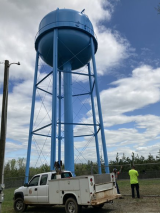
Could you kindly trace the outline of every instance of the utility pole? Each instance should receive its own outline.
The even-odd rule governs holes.
[[[10,65],[8,60],[5,60],[4,73],[3,93],[2,107],[1,120],[1,124],[0,141],[0,213],[1,213],[1,205],[4,199],[4,195],[3,190],[5,186],[4,183],[4,167],[5,149],[6,140],[7,124],[7,115],[8,97],[8,91],[9,73],[9,66],[10,68],[11,64],[15,64],[20,65],[20,63],[11,63]]]
[[[5,148],[6,139],[7,123],[7,114],[8,96],[8,89],[9,71],[9,61],[7,60],[5,60],[4,73],[3,93],[2,108],[1,121],[1,125],[0,142],[0,213],[1,213],[1,205],[3,201],[4,197],[3,191],[4,187],[4,166]]]

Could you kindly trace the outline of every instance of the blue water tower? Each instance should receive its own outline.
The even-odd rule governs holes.
[[[71,171],[74,175],[74,142],[73,125],[81,125],[77,123],[73,123],[72,89],[72,75],[75,74],[87,75],[90,87],[90,93],[92,106],[93,122],[92,124],[85,124],[94,126],[94,133],[96,148],[98,168],[98,172],[101,173],[101,164],[100,160],[98,136],[97,135],[100,129],[104,156],[105,168],[106,173],[109,173],[108,160],[107,153],[104,130],[101,108],[97,79],[97,74],[95,56],[96,51],[97,53],[98,44],[91,21],[89,19],[84,13],[73,10],[69,9],[58,9],[51,12],[44,17],[40,23],[38,32],[35,41],[36,57],[34,81],[32,102],[30,124],[28,144],[27,158],[25,178],[25,182],[28,183],[32,138],[33,134],[37,134],[38,130],[51,126],[51,146],[50,165],[50,169],[53,170],[56,159],[56,139],[58,139],[58,160],[61,161],[61,125],[64,124],[64,159],[65,169]],[[50,75],[53,75],[52,96],[52,123],[35,130],[33,130],[33,126],[36,92],[40,83]],[[53,68],[53,70],[37,83],[37,77],[39,57],[47,64]],[[61,74],[63,74],[64,94],[64,122],[61,121],[61,102],[62,98],[61,93]],[[95,112],[93,91],[94,87],[96,91],[96,97],[98,110],[99,122],[97,125],[96,121],[96,116]],[[86,74],[78,72],[78,69],[84,67],[86,64],[88,67],[88,73]],[[90,62],[92,59],[93,70],[93,74],[91,74]],[[94,78],[94,83],[92,82],[92,78]],[[58,104],[58,110],[57,107],[57,102]]]

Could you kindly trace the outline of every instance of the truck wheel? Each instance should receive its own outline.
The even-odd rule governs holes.
[[[24,212],[26,210],[27,206],[23,201],[23,199],[21,198],[17,198],[14,203],[14,210],[17,212]]]
[[[79,206],[74,198],[68,198],[65,204],[65,209],[66,213],[79,213],[81,210],[81,206]]]
[[[100,209],[104,206],[104,202],[103,204],[95,205],[92,207],[96,209]]]

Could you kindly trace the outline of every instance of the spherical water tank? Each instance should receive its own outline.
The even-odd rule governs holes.
[[[70,60],[72,70],[81,68],[89,62],[91,58],[91,48],[90,41],[91,37],[93,37],[95,52],[97,51],[98,45],[94,32],[92,24],[88,17],[84,14],[80,12],[74,10],[68,9],[58,9],[52,12],[51,12],[44,17],[40,23],[38,32],[36,38],[35,43],[35,47],[36,51],[38,51],[40,56],[48,65],[53,66],[53,40],[54,32],[53,34],[54,29],[58,28],[58,68],[63,70],[63,64]]]

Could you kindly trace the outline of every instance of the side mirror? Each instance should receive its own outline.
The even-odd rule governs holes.
[[[29,185],[30,184],[26,183],[25,182],[24,187],[28,187]]]

